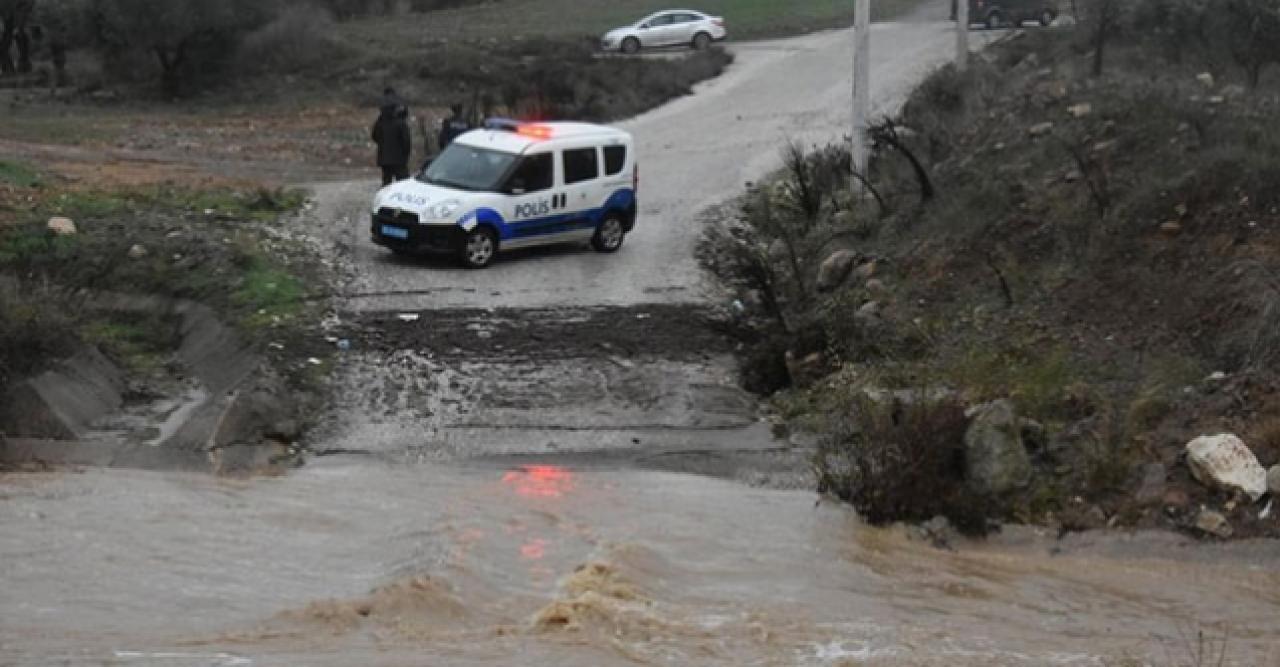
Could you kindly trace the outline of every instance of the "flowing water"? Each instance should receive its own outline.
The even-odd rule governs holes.
[[[688,475],[588,467],[459,465],[396,466],[335,460],[298,471],[287,478],[233,481],[177,474],[111,471],[6,477],[0,484],[4,594],[0,598],[0,664],[139,665],[1021,665],[1192,664],[1187,642],[1227,635],[1227,665],[1276,664],[1280,623],[1280,579],[1274,544],[1191,547],[1169,536],[1093,537],[1094,544],[1053,543],[1027,535],[944,551],[899,530],[870,529],[843,507],[821,502],[812,493],[764,490]]]

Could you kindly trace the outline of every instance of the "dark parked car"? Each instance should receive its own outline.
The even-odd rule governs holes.
[[[971,24],[979,24],[991,29],[1020,25],[1027,21],[1037,21],[1043,26],[1049,26],[1057,17],[1060,11],[1053,0],[969,0],[969,19]],[[952,1],[952,19],[955,19],[955,0]]]

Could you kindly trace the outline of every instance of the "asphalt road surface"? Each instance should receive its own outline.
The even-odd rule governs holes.
[[[696,93],[621,125],[637,138],[641,177],[639,222],[618,255],[598,255],[585,248],[542,249],[506,255],[492,268],[480,272],[458,269],[449,258],[405,260],[369,242],[367,209],[376,184],[362,183],[325,188],[321,193],[323,209],[339,226],[338,233],[351,248],[360,271],[348,288],[350,308],[361,310],[492,307],[627,306],[656,303],[704,303],[715,291],[703,281],[692,252],[701,232],[698,216],[708,207],[740,194],[747,182],[761,179],[780,165],[781,151],[789,140],[809,144],[839,141],[851,133],[852,43],[850,31],[830,31],[796,39],[733,45],[736,62],[724,76],[698,86]],[[954,34],[948,21],[876,24],[873,29],[873,100],[877,115],[896,111],[915,82],[954,55]]]

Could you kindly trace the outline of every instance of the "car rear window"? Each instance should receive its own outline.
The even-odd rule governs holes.
[[[565,179],[566,184],[578,183],[594,179],[599,177],[599,164],[597,149],[593,148],[567,150],[563,151],[563,160]]]
[[[605,165],[606,175],[611,176],[619,174],[625,166],[627,155],[627,148],[624,146],[609,146],[604,148]]]

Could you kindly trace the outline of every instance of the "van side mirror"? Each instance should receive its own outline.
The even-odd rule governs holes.
[[[526,194],[527,191],[525,181],[520,178],[513,178],[509,183],[506,190],[509,195],[521,195]]]

